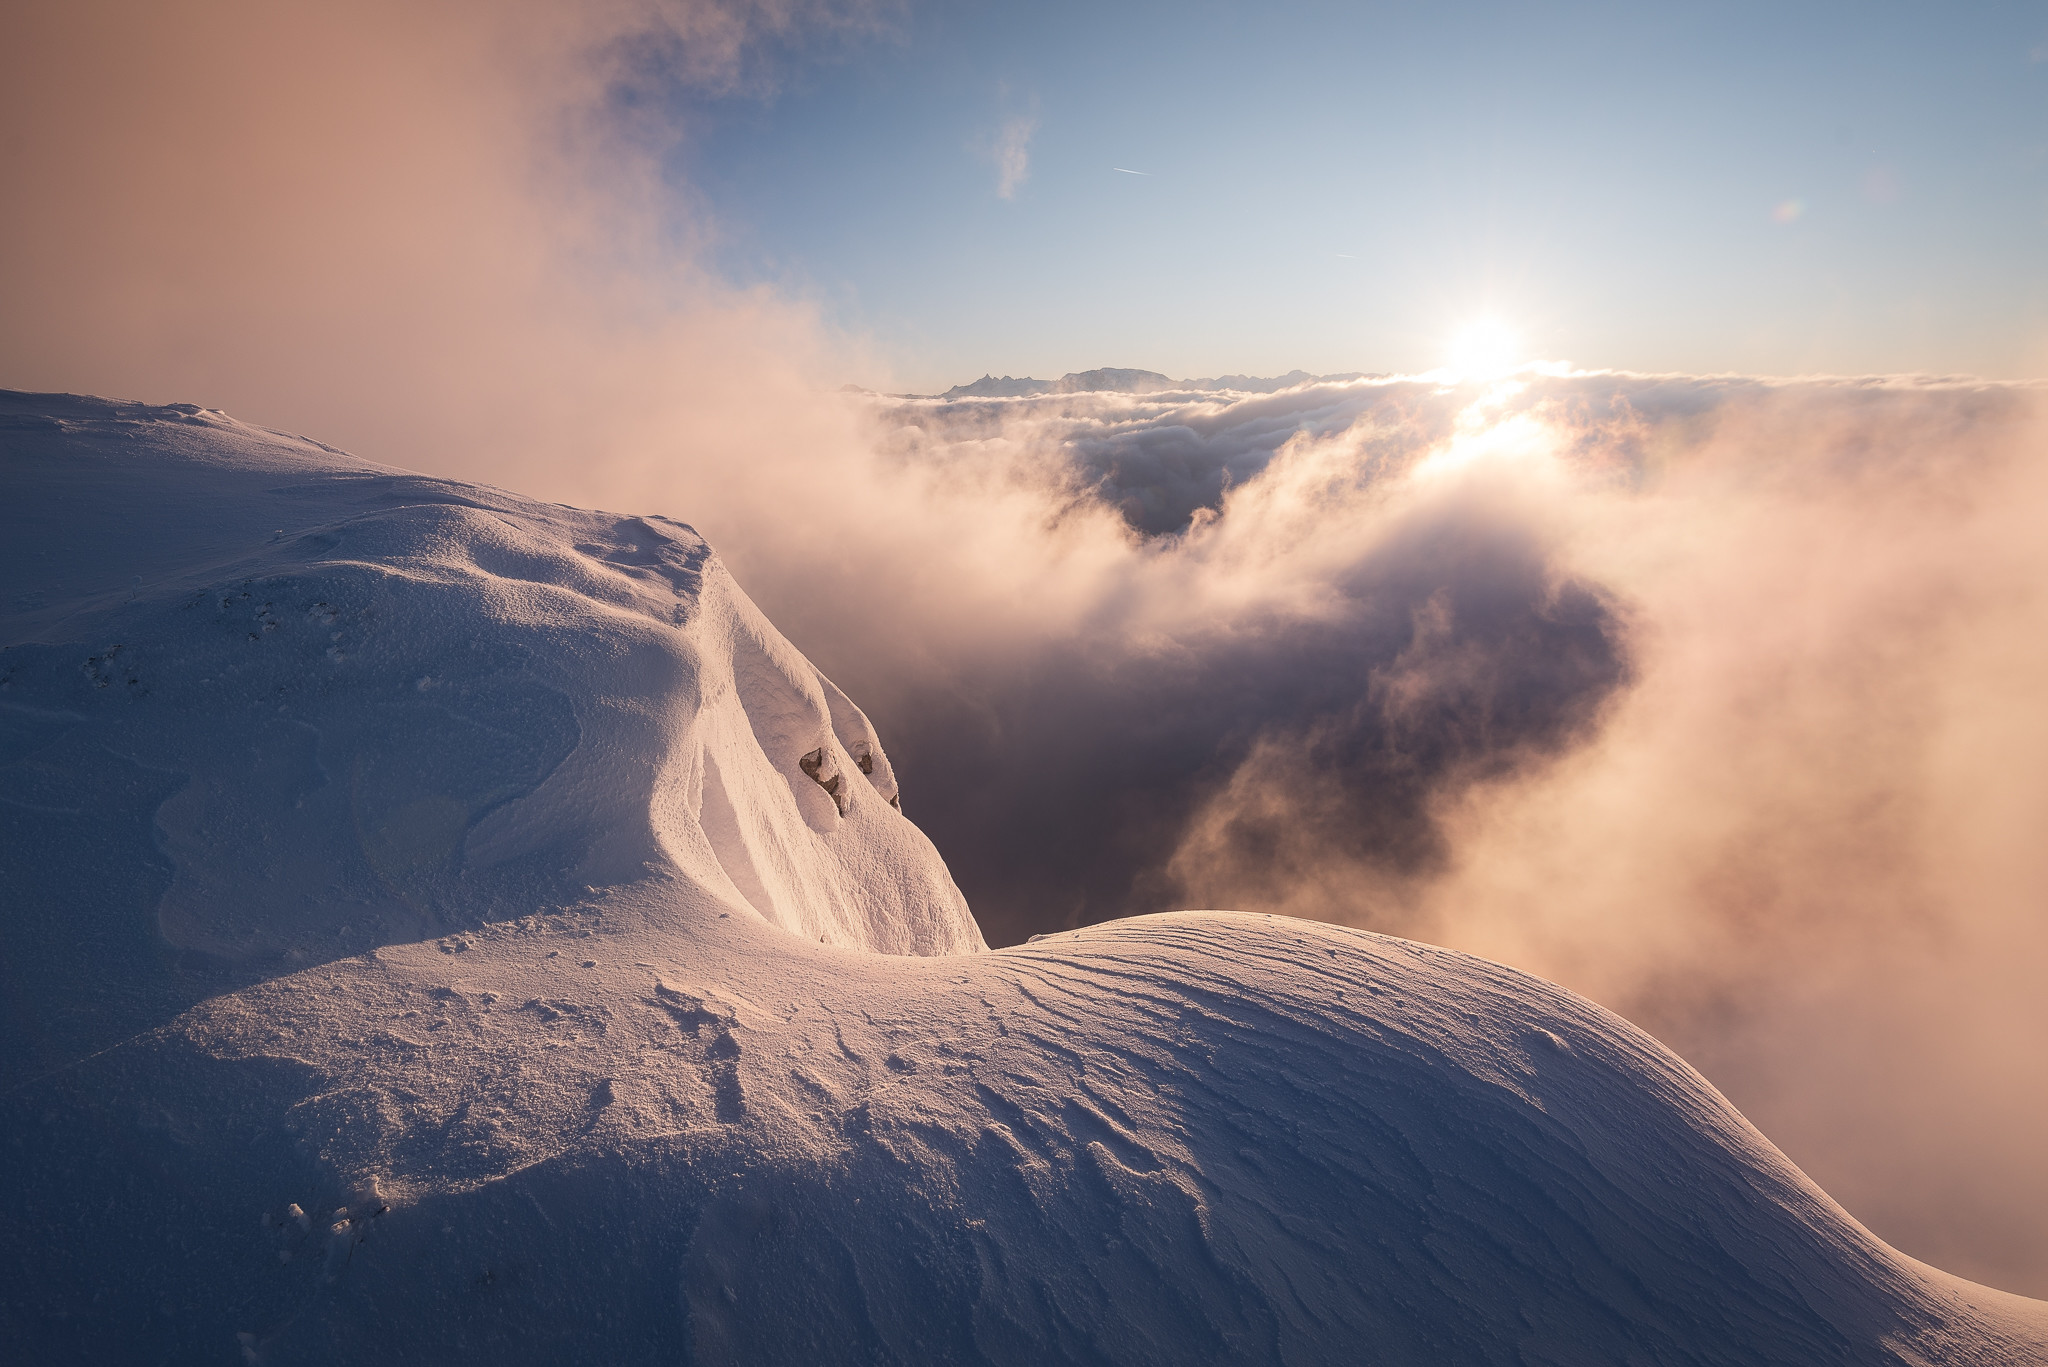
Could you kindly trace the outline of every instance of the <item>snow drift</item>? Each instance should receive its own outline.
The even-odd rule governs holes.
[[[0,818],[5,830],[6,1264],[0,1330],[36,1360],[341,1361],[494,1357],[505,1361],[2026,1363],[2048,1360],[2048,1307],[1952,1279],[1891,1251],[1832,1203],[1682,1062],[1621,1019],[1542,981],[1451,951],[1290,919],[1193,912],[1114,923],[991,954],[933,847],[902,814],[889,757],[862,713],[767,624],[700,538],[676,522],[589,513],[375,466],[203,410],[12,394],[4,400],[5,649],[0,661]]]

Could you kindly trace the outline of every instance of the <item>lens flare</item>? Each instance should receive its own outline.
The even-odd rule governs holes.
[[[1484,317],[1468,323],[1453,336],[1448,349],[1448,368],[1456,378],[1463,380],[1490,380],[1506,375],[1517,369],[1522,359],[1519,355],[1520,340],[1514,330],[1497,317]]]

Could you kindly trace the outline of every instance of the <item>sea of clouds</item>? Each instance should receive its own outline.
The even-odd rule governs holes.
[[[2031,834],[2047,810],[2048,558],[2031,515],[2047,492],[2037,388],[1957,379],[1790,380],[1583,373],[1556,367],[1478,383],[1438,376],[1309,382],[1272,394],[1194,390],[982,400],[864,399],[866,479],[902,500],[850,561],[862,601],[820,612],[764,564],[747,575],[805,645],[864,699],[898,757],[910,810],[944,849],[993,942],[1132,912],[1192,906],[1285,912],[1427,938],[1532,968],[1613,1004],[1678,1045],[1857,1213],[1923,1257],[2040,1290],[2042,1187],[2025,1136],[2040,1132],[2048,1010],[2026,984],[2047,945],[2048,863]]]
[[[767,98],[788,64],[894,12],[806,2],[362,5],[85,1],[9,13],[0,52],[1,166],[15,211],[0,221],[0,384],[206,404],[389,462],[587,506],[670,515],[700,528],[775,622],[872,714],[903,779],[905,810],[936,838],[993,943],[1112,916],[1190,905],[1288,912],[1423,937],[1541,972],[1626,1013],[1677,1047],[1859,1218],[1912,1254],[2012,1290],[2048,1295],[2048,999],[2037,986],[2048,938],[2048,603],[2040,391],[1957,378],[1761,380],[1539,370],[1493,379],[1362,377],[944,400],[836,392],[873,360],[795,294],[729,285],[701,265],[720,224],[687,190],[692,114],[709,98]]]

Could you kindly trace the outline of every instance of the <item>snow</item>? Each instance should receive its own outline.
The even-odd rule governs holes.
[[[1622,1020],[1552,985],[1474,957],[1325,925],[1212,911],[1139,918],[989,953],[865,716],[764,620],[706,544],[679,522],[585,512],[381,467],[209,412],[48,395],[5,395],[0,790],[5,858],[5,1246],[0,1329],[30,1360],[924,1362],[2030,1363],[2048,1361],[2048,1307],[1956,1280],[1886,1248],[1814,1186],[1683,1062]]]

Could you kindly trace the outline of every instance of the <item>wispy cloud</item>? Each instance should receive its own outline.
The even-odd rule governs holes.
[[[1006,200],[1014,199],[1017,191],[1028,177],[1030,161],[1030,142],[1036,130],[1037,121],[1034,116],[1025,115],[1008,119],[998,130],[989,148],[989,154],[998,171],[997,196]]]

